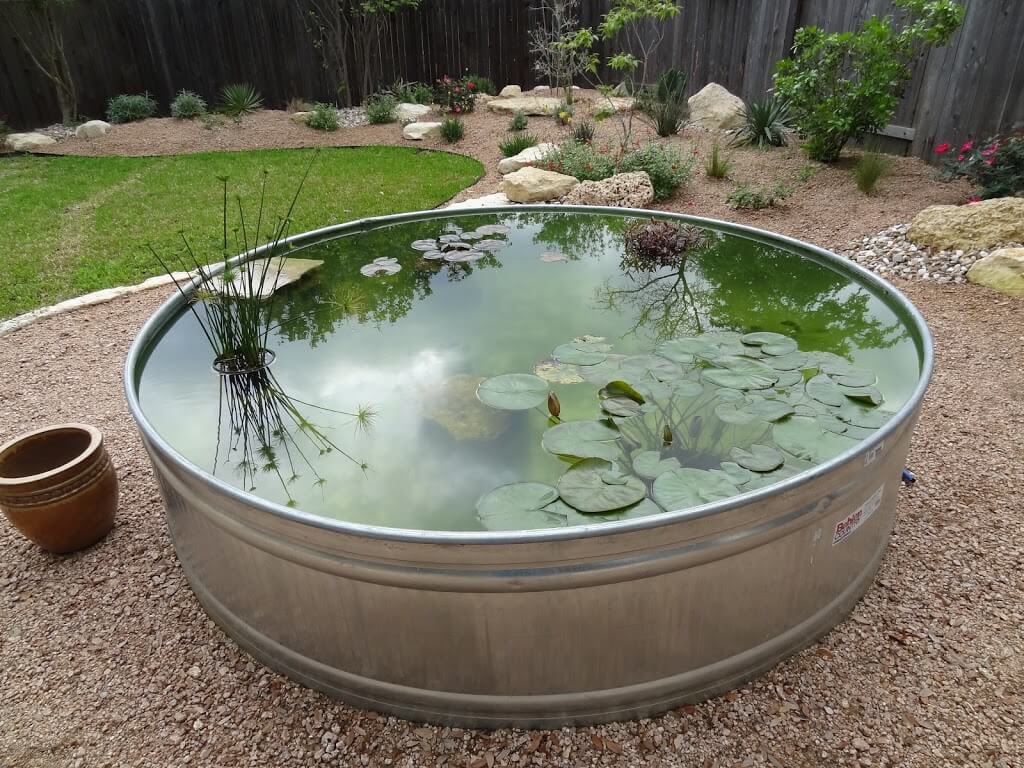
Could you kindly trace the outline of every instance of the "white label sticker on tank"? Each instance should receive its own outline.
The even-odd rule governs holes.
[[[838,523],[835,527],[833,539],[833,546],[845,540],[865,522],[869,519],[874,512],[880,507],[884,489],[884,484],[866,501],[861,506]]]
[[[880,442],[865,454],[864,465],[868,466],[876,460],[884,448],[884,441]]]

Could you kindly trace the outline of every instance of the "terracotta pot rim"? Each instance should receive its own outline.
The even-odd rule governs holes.
[[[103,437],[101,431],[94,426],[82,423],[65,423],[45,427],[28,432],[16,437],[0,446],[0,466],[6,454],[13,448],[24,442],[44,436],[50,433],[71,432],[82,432],[88,435],[90,439],[86,448],[71,460],[50,470],[30,476],[10,477],[0,474],[0,487],[16,486],[45,480],[53,477],[84,464],[94,456],[102,443]]]

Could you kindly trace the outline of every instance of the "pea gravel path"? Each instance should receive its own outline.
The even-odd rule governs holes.
[[[41,553],[0,522],[0,764],[3,768],[233,766],[556,766],[911,766],[1021,766],[1024,752],[1024,468],[1022,464],[1024,303],[969,286],[904,285],[928,317],[938,343],[938,367],[910,457],[920,482],[903,493],[893,540],[877,581],[849,619],[818,643],[737,692],[645,721],[554,732],[478,732],[425,727],[352,709],[271,673],[238,649],[205,616],[183,579],[163,523],[157,487],[122,398],[121,368],[131,336],[166,293],[157,290],[42,321],[0,339],[0,437],[62,419],[93,422],[104,430],[121,479],[122,503],[117,525],[108,540],[88,551],[62,559]]]

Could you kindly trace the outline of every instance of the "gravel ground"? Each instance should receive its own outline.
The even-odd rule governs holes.
[[[1024,414],[1019,356],[1024,342],[1024,303],[972,286],[902,283],[931,323],[938,347],[938,367],[908,462],[920,480],[901,497],[893,540],[877,580],[848,621],[759,680],[725,696],[639,722],[548,732],[477,732],[419,726],[353,709],[266,670],[230,642],[203,613],[183,578],[164,526],[158,492],[121,392],[120,369],[133,333],[166,294],[158,289],[42,321],[0,339],[0,437],[64,419],[94,422],[104,431],[122,483],[118,524],[104,543],[66,558],[45,555],[0,523],[0,764],[5,768],[235,766],[555,766],[805,767],[810,766],[1020,766],[1024,757],[1024,541],[1024,479],[1020,443]]]

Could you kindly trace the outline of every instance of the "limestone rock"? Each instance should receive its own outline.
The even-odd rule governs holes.
[[[101,137],[107,133],[111,127],[109,123],[99,120],[90,120],[78,126],[75,131],[76,138],[85,138],[89,139]]]
[[[489,110],[502,114],[513,115],[517,112],[522,112],[527,115],[535,116],[542,115],[554,115],[561,103],[559,99],[552,97],[522,96],[524,97],[500,98],[491,101],[486,105]]]
[[[410,140],[419,141],[429,137],[440,137],[441,131],[442,123],[438,122],[413,122],[404,126],[403,131],[403,137]]]
[[[615,207],[644,208],[654,201],[654,189],[648,173],[642,171],[614,175],[606,180],[582,182],[566,195],[561,202],[565,204],[610,206]]]
[[[617,112],[627,112],[633,110],[635,106],[635,98],[631,97],[626,97],[610,96],[607,100],[611,102],[611,107]]]
[[[512,202],[523,203],[538,202],[561,198],[570,192],[580,182],[574,177],[533,167],[525,167],[504,177],[502,184],[502,190]]]
[[[1024,297],[1024,248],[1001,248],[975,262],[967,273],[967,279],[971,282],[982,285],[1012,296]]]
[[[31,152],[43,148],[54,145],[56,140],[44,134],[33,132],[29,133],[12,133],[7,138],[7,145],[14,151],[20,151]]]
[[[710,83],[688,99],[692,121],[709,130],[726,130],[738,127],[743,123],[742,113],[744,108],[744,101],[716,83]]]
[[[505,86],[498,94],[499,98],[510,98],[522,96],[522,88],[518,85],[511,84]]]
[[[966,205],[935,205],[922,210],[911,222],[908,237],[913,243],[943,250],[962,250],[966,251],[988,249],[1010,243],[1024,242],[1024,198],[1007,197],[988,200]]]
[[[427,115],[431,111],[429,106],[415,103],[401,103],[396,106],[395,112],[396,120],[401,123],[411,123],[416,122]]]
[[[293,123],[305,125],[307,120],[313,113],[312,111],[298,111],[290,114],[289,118]]]
[[[511,202],[508,197],[502,192],[473,198],[449,204],[444,208],[453,210],[483,208],[499,206],[508,206]]]
[[[498,169],[501,174],[508,174],[516,171],[524,167],[530,166],[535,164],[541,160],[548,154],[557,149],[556,145],[552,143],[543,143],[527,148],[514,156],[504,158],[499,162]]]
[[[238,269],[232,281],[238,294],[244,296],[250,293],[250,283],[249,272],[253,273],[251,283],[253,287],[252,295],[267,299],[276,291],[299,280],[313,270],[321,267],[324,261],[289,257],[273,257],[269,259],[259,259],[247,263]],[[219,274],[210,280],[210,288],[215,291],[222,290],[223,282]]]
[[[537,92],[543,93],[551,91],[551,87],[547,85],[537,85],[533,90]]]
[[[477,387],[485,379],[464,374],[458,374],[441,382],[437,389],[423,400],[423,415],[445,429],[455,440],[490,439],[497,437],[508,427],[510,419],[507,411],[501,411],[485,406],[476,396]]]

